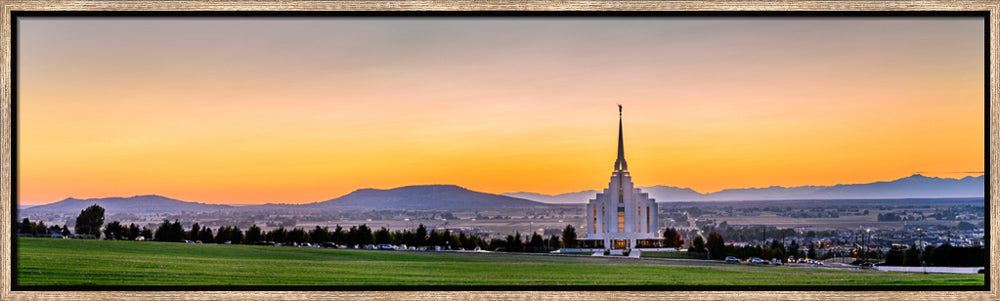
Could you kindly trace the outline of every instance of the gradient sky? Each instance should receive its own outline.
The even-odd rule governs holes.
[[[623,103],[626,154],[635,184],[689,187],[701,192],[744,187],[826,185],[892,180],[918,172],[939,177],[978,176],[984,168],[984,31],[982,18],[202,18],[18,18],[18,203],[45,204],[69,197],[82,198],[157,194],[188,201],[216,203],[313,202],[334,198],[360,188],[388,188],[420,184],[452,184],[492,193],[527,191],[553,194],[605,187],[614,164],[618,117],[616,103]]]

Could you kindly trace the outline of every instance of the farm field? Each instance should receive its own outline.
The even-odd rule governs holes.
[[[984,275],[893,273],[888,272],[729,265],[714,261],[616,258],[581,256],[459,252],[383,251],[178,243],[18,238],[15,283],[21,286],[55,286],[68,285],[91,286],[153,286],[302,285],[367,285],[390,286],[439,285],[461,286],[466,285],[513,286],[526,285],[581,286],[602,285],[728,285],[751,286],[776,285],[984,285]]]

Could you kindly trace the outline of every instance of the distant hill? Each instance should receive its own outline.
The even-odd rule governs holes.
[[[323,202],[301,205],[305,207],[345,210],[395,209],[427,210],[436,209],[469,209],[492,208],[547,208],[549,204],[519,198],[473,191],[454,185],[423,185],[419,186],[408,186],[384,190],[380,189],[360,189],[343,196]]]
[[[760,188],[747,188],[727,189],[712,193],[699,193],[691,189],[665,186],[640,187],[653,198],[660,202],[671,201],[729,201],[752,200],[795,200],[818,199],[877,199],[935,198],[950,197],[960,198],[971,197],[984,197],[985,189],[984,176],[955,179],[931,177],[917,174],[896,180],[861,184],[842,184],[831,186],[810,186],[788,187],[775,186]],[[541,202],[560,203],[585,203],[596,195],[595,190],[554,195],[545,195],[526,192],[504,194]]]
[[[35,214],[76,214],[93,203],[105,208],[106,213],[146,213],[201,212],[219,210],[249,210],[266,211],[270,210],[306,212],[316,210],[436,210],[514,208],[551,208],[560,204],[583,204],[595,197],[597,190],[591,190],[555,195],[547,195],[527,192],[509,193],[501,195],[473,191],[454,185],[421,185],[386,189],[361,189],[331,200],[306,204],[274,204],[235,206],[187,202],[156,195],[86,199],[68,198],[58,202],[18,209],[20,216]],[[917,174],[908,177],[890,181],[861,184],[843,184],[831,186],[816,186],[751,188],[729,189],[707,194],[702,194],[688,188],[665,186],[642,187],[642,189],[659,202],[782,200],[845,199],[891,199],[984,197],[984,176],[953,179],[930,177]]]
[[[877,182],[865,184],[847,185],[839,185],[827,187],[813,194],[819,198],[923,198],[946,197],[985,197],[985,176],[974,177],[970,176],[960,179],[954,179],[931,177],[916,174],[909,177],[887,182]]]
[[[119,213],[164,213],[188,211],[193,212],[229,209],[233,207],[226,205],[208,204],[193,202],[187,202],[156,195],[140,195],[142,196],[84,199],[68,198],[61,201],[49,204],[35,206],[21,210],[20,215],[54,213],[75,214],[92,205],[96,204],[105,209],[106,214]]]
[[[506,193],[500,195],[525,199],[546,203],[554,204],[577,203],[583,203],[595,197],[597,190],[587,190],[585,191],[573,192],[555,195],[550,195],[528,192]]]
[[[682,188],[671,186],[653,186],[651,187],[641,187],[642,190],[658,201],[663,200],[686,200],[701,198],[703,195],[689,188]]]

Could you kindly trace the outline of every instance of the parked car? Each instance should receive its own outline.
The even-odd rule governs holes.
[[[378,250],[395,250],[395,247],[391,245],[387,244],[379,244],[377,247]]]
[[[748,262],[754,264],[768,264],[768,262],[760,258],[754,257],[753,257],[749,259]]]
[[[769,262],[773,265],[783,265],[783,262],[779,259],[775,258],[771,258],[773,259]]]
[[[733,256],[729,256],[725,258],[725,262],[728,263],[739,263],[740,261],[739,259]]]

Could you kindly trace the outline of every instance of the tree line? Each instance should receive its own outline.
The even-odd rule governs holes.
[[[205,243],[254,244],[270,244],[274,243],[291,244],[311,243],[316,244],[332,243],[337,245],[364,246],[371,244],[380,244],[403,245],[418,247],[438,246],[450,249],[482,249],[515,252],[546,252],[564,247],[576,247],[576,229],[571,225],[567,225],[561,236],[555,235],[545,238],[535,232],[530,236],[515,233],[503,239],[493,239],[488,241],[478,236],[459,232],[429,230],[422,223],[415,230],[390,230],[384,227],[374,231],[365,224],[353,226],[346,229],[338,225],[333,229],[317,226],[311,229],[297,228],[287,229],[283,226],[270,231],[264,231],[255,224],[244,231],[237,226],[225,226],[214,229],[200,226],[197,222],[185,230],[179,221],[164,220],[154,231],[134,224],[125,225],[116,220],[104,226],[104,209],[96,204],[81,211],[76,220],[75,232],[82,237],[102,238],[112,240],[134,240],[138,238],[169,242],[198,241]],[[15,232],[20,233],[47,236],[48,230],[42,222],[34,223],[25,218],[21,224],[15,224]],[[69,229],[65,225],[61,228],[54,226],[50,228],[57,229],[65,236],[69,235]]]
[[[428,247],[437,246],[449,249],[479,249],[514,252],[546,252],[565,247],[576,247],[575,229],[570,224],[565,228],[562,236],[555,235],[545,238],[537,233],[522,236],[519,232],[502,239],[492,239],[488,241],[478,236],[460,232],[455,234],[449,230],[428,230],[422,223],[414,230],[390,230],[384,227],[374,230],[364,224],[350,227],[346,229],[339,225],[334,228],[316,226],[309,230],[301,228],[286,229],[282,226],[270,231],[264,231],[254,224],[244,232],[240,227],[225,226],[214,230],[208,227],[201,227],[197,222],[186,231],[178,221],[165,220],[152,235],[154,241],[176,242],[188,240],[199,240],[203,243],[256,244],[280,243],[285,244],[300,244],[304,243],[321,244],[327,243],[350,246],[363,246],[374,244],[404,245],[418,247]],[[120,239],[113,234],[126,231],[111,230],[105,237],[109,239]],[[108,226],[116,228],[117,221]]]
[[[913,244],[905,249],[895,246],[886,253],[885,264],[893,266],[948,266],[969,267],[984,266],[986,261],[986,250],[983,246],[963,247],[956,247],[946,243],[938,246],[927,246],[922,249]]]
[[[28,218],[24,218],[21,223],[14,223],[14,232],[24,236],[48,236],[52,233],[59,233],[64,236],[70,235],[70,232],[66,226],[60,227],[55,225],[47,227],[42,221],[37,222],[31,222]]]

